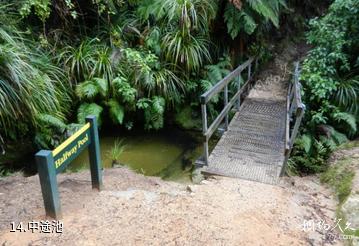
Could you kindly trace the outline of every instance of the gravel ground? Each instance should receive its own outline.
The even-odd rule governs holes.
[[[340,242],[325,239],[324,231],[316,230],[303,231],[302,227],[305,220],[322,220],[332,225],[334,222],[336,202],[332,199],[330,191],[320,185],[317,177],[294,178],[284,178],[279,186],[274,186],[242,180],[222,177],[213,177],[197,185],[167,182],[155,177],[146,177],[124,168],[105,169],[104,176],[104,190],[100,192],[91,190],[90,175],[87,171],[76,173],[59,175],[58,179],[62,205],[64,229],[60,234],[52,233],[10,232],[10,222],[23,222],[25,226],[30,221],[45,220],[44,211],[38,176],[26,178],[19,176],[8,177],[0,180],[0,242],[4,245],[334,245],[340,245]]]

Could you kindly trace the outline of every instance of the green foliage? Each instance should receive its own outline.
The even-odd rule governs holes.
[[[59,131],[64,131],[67,127],[67,125],[60,119],[51,115],[47,114],[39,114],[37,118],[39,122],[39,124],[44,125],[49,125],[54,127],[56,128],[61,130]]]
[[[86,81],[76,86],[76,92],[77,96],[81,99],[86,99],[90,100],[95,98],[96,96],[100,95],[105,98],[108,92],[108,85],[106,80],[101,78],[93,78],[92,80],[88,81]]]
[[[111,56],[109,48],[101,44],[99,39],[86,39],[77,47],[71,46],[67,46],[63,48],[61,52],[58,56],[59,61],[67,72],[70,80],[74,82],[75,84],[82,81],[91,79],[95,77],[100,77],[104,78],[108,80],[112,78],[113,73],[112,69],[110,56]]]
[[[208,30],[208,23],[215,18],[217,9],[215,1],[211,0],[203,1],[205,0],[183,0],[179,1],[165,0],[155,0],[146,7],[150,10],[146,13],[152,14],[157,20],[166,20],[168,24],[165,25],[174,25],[179,24],[179,29],[185,32],[190,32],[194,29],[195,30]]]
[[[228,32],[232,38],[232,39],[236,38],[239,34],[241,30],[244,30],[244,32],[250,35],[254,32],[257,26],[257,25],[252,17],[248,15],[245,11],[238,11],[238,10],[235,6],[231,4],[227,4],[225,10],[224,17],[227,27]]]
[[[0,134],[3,133],[7,136],[19,137],[23,134],[28,134],[31,129],[40,130],[40,125],[38,119],[39,115],[46,114],[51,115],[59,119],[64,120],[68,108],[69,96],[66,81],[61,70],[53,64],[46,54],[40,50],[33,50],[31,41],[0,28],[0,130]]]
[[[25,0],[20,10],[20,14],[24,17],[30,15],[32,7],[33,8],[34,8],[36,14],[44,24],[46,20],[50,15],[51,11],[50,6],[51,8],[51,1],[49,0]]]
[[[358,39],[359,41],[359,26],[355,23],[359,23],[359,0],[353,0],[345,1],[343,0],[336,0],[330,7],[328,13],[320,19],[316,18],[310,21],[310,30],[307,34],[307,40],[313,47],[303,65],[303,70],[301,78],[303,80],[304,100],[307,107],[307,111],[305,116],[302,139],[298,141],[296,145],[293,159],[299,169],[304,169],[309,172],[325,170],[325,163],[323,162],[337,146],[347,141],[358,134],[357,123],[359,118],[358,109],[358,83],[357,54],[359,50]],[[310,136],[310,141],[303,136]]]
[[[355,116],[349,113],[345,112],[336,112],[338,113],[333,113],[332,116],[335,121],[340,124],[343,123],[345,123],[350,129],[350,131],[355,132],[357,132],[357,124]]]
[[[343,82],[341,78],[351,79],[346,77],[355,66],[354,59],[358,59],[352,51],[359,49],[357,41],[359,36],[359,28],[353,23],[357,23],[359,19],[358,14],[358,8],[359,2],[355,0],[345,1],[336,0],[331,6],[328,14],[321,19],[313,19],[310,23],[312,30],[307,34],[309,43],[316,46],[310,53],[309,57],[304,63],[302,79],[305,80],[311,95],[311,100],[319,100],[328,99],[331,94],[338,92],[338,101],[345,106],[345,101],[350,99],[342,97],[346,95],[341,91],[337,91],[338,85]],[[357,86],[355,82],[353,84],[344,82],[343,86],[355,92]]]
[[[335,190],[337,196],[340,203],[343,203],[350,193],[351,192],[352,184],[353,179],[355,174],[351,169],[348,164],[349,161],[344,159],[345,160],[342,160],[338,161],[338,163],[330,167],[327,171],[322,174],[320,178],[322,183],[326,183],[333,187]]]
[[[37,120],[39,127],[38,131],[36,133],[34,141],[38,148],[42,148],[51,149],[59,145],[65,138],[65,134],[64,134],[67,129],[67,125],[60,119],[48,114],[40,114],[37,116]]]
[[[335,99],[335,104],[339,106],[339,108],[344,109],[351,113],[355,115],[359,115],[359,76],[357,76],[352,78],[341,80],[337,85],[337,90],[333,97],[334,101]]]
[[[124,119],[124,107],[119,104],[116,100],[112,99],[107,103],[109,110],[110,116],[113,122],[118,124],[122,124]]]
[[[203,64],[211,59],[208,48],[209,44],[208,40],[209,28],[210,23],[216,17],[217,5],[215,1],[195,0],[171,1],[173,0],[155,0],[151,2],[147,1],[139,10],[139,13],[144,20],[148,20],[152,16],[164,32],[161,43],[160,41],[160,33],[157,28],[151,32],[147,43],[158,55],[162,47],[163,56],[174,68],[178,66],[184,69],[188,72],[194,71],[198,71]]]
[[[132,106],[135,102],[137,93],[137,90],[131,87],[132,86],[128,83],[126,78],[122,77],[116,77],[112,82],[114,89],[114,94],[119,96],[125,104],[126,103]]]
[[[30,0],[14,1],[7,0],[0,7],[0,134],[14,140],[31,135],[39,146],[50,148],[56,145],[70,132],[77,128],[72,124],[68,124],[68,120],[77,118],[77,123],[83,124],[87,115],[95,115],[100,123],[107,121],[131,129],[137,120],[144,121],[144,128],[157,130],[163,127],[166,113],[171,116],[186,106],[190,107],[191,116],[198,117],[198,96],[225,76],[232,68],[230,58],[218,59],[223,53],[212,41],[222,17],[217,15],[228,11],[217,8],[226,6],[215,0],[147,0],[143,1],[103,0],[82,1],[66,0],[55,1],[43,0]],[[231,33],[233,37],[243,32],[253,34],[260,24],[266,22],[278,23],[279,6],[284,6],[282,1],[268,1],[255,0],[245,2],[243,10],[239,11],[228,5],[225,9],[231,9],[232,24],[226,16],[226,24],[231,26]],[[209,106],[210,115],[215,115],[217,104],[215,99],[214,104]],[[338,104],[348,105],[351,103],[338,97]]]
[[[169,31],[163,39],[162,46],[161,46],[164,52],[164,55],[168,61],[175,65],[178,65],[184,68],[188,71],[196,71],[207,61],[211,61],[210,54],[208,48],[208,42],[206,38],[202,36],[194,36],[190,34],[183,38],[183,33],[179,30],[176,31],[170,32]]]
[[[212,85],[213,85],[220,81],[226,76],[230,73],[233,68],[232,67],[230,59],[227,55],[226,57],[220,58],[217,64],[207,65],[205,67],[206,72],[205,77],[206,79],[210,81]]]
[[[275,27],[279,28],[279,23],[280,9],[287,6],[286,5],[285,1],[281,0],[263,1],[265,0],[250,0],[245,2],[241,8],[239,9],[231,3],[227,3],[225,8],[224,17],[228,32],[234,40],[241,32],[250,35],[254,33],[254,32],[260,24],[272,23]]]
[[[329,156],[330,150],[324,144],[324,143],[313,138],[308,143],[308,139],[300,139],[300,138],[296,141],[296,145],[293,151],[293,155],[290,160],[298,171],[305,173],[315,173],[324,171],[326,168],[326,160]],[[303,151],[309,151],[304,153]],[[312,138],[312,136],[309,137]]]
[[[80,106],[77,113],[77,119],[80,124],[85,124],[85,120],[88,115],[92,115],[96,116],[98,123],[99,126],[101,126],[102,122],[101,114],[103,110],[103,108],[99,105],[95,103],[84,103],[80,105]]]
[[[124,56],[120,64],[120,69],[127,79],[127,81],[135,87],[137,91],[149,97],[160,95],[172,103],[178,101],[181,93],[184,89],[182,80],[173,72],[164,65],[161,64],[158,57],[150,52],[143,52],[128,48],[123,50]]]
[[[144,110],[145,125],[145,129],[150,130],[152,129],[157,130],[163,127],[164,120],[165,104],[165,100],[164,98],[155,96],[156,97],[150,98],[152,99],[146,98],[140,99],[137,103],[138,108]]]
[[[112,165],[119,164],[119,159],[122,154],[125,150],[126,149],[126,145],[123,142],[125,141],[122,139],[116,139],[113,146],[109,152],[108,150],[108,154],[112,161]]]

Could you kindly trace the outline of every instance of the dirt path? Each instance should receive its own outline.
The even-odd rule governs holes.
[[[196,185],[189,185],[163,181],[157,178],[142,176],[124,168],[105,170],[104,177],[105,189],[100,192],[90,191],[90,176],[88,172],[58,175],[63,213],[64,232],[60,234],[48,234],[37,232],[10,232],[10,222],[23,222],[25,226],[30,221],[45,220],[38,176],[27,178],[18,176],[6,178],[0,181],[0,242],[4,245],[311,245],[339,244],[339,242],[329,242],[320,231],[302,231],[304,220],[323,220],[332,225],[334,219],[335,203],[330,197],[330,191],[319,185],[316,177],[284,179],[280,187],[230,178],[216,177]]]
[[[296,44],[289,42],[283,42],[277,47],[278,53],[274,51],[274,60],[268,63],[265,67],[261,69],[259,75],[257,76],[255,85],[253,89],[249,92],[248,98],[266,99],[273,100],[286,100],[287,92],[287,85],[292,76],[292,72],[294,71],[294,66],[293,62],[298,60],[305,53],[307,48],[303,51],[303,44]]]

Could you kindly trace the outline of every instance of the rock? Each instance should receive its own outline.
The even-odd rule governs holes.
[[[207,185],[211,183],[210,181],[206,180],[202,180],[200,183],[204,185]]]
[[[193,191],[191,187],[192,186],[187,185],[186,190],[188,192],[192,193]]]
[[[352,193],[348,198],[346,202],[343,204],[342,209],[343,213],[344,213],[347,220],[351,225],[351,227],[355,228],[359,228],[359,196],[358,194],[354,194]]]
[[[192,172],[192,182],[195,184],[200,184],[204,179],[204,177],[202,173],[201,174],[201,169],[198,168],[196,169]]]

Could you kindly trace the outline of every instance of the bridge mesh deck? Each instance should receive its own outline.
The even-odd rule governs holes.
[[[266,99],[262,100],[250,98],[246,98],[241,107],[232,120],[228,128],[210,155],[208,166],[203,169],[204,173],[240,178],[271,184],[276,184],[278,180],[284,160],[286,117],[286,101],[274,101]]]

